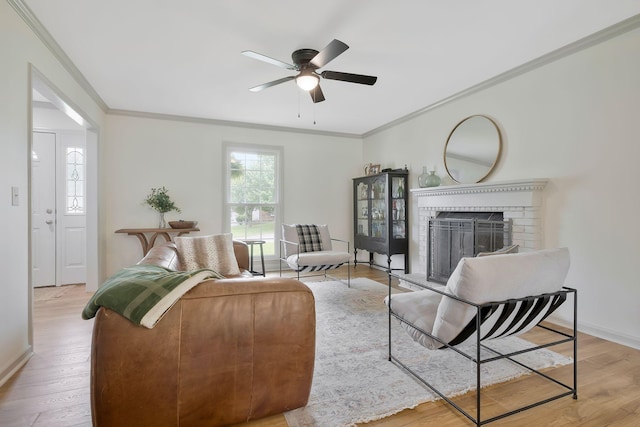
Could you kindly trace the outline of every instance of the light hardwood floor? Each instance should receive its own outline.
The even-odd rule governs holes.
[[[89,296],[80,285],[67,287],[36,289],[34,297],[34,355],[22,369],[0,388],[0,426],[7,427],[44,426],[48,427],[91,426],[91,419],[89,398],[89,362],[92,322],[80,319],[80,313]],[[578,399],[564,398],[490,424],[496,426],[640,426],[640,351],[580,333],[579,340],[579,366]],[[471,426],[470,422],[443,402],[432,402],[365,425],[382,427],[421,426]],[[500,406],[506,396],[516,405],[544,387],[535,377],[527,377],[487,388],[484,397],[489,411]],[[288,427],[283,414],[240,424],[244,427]],[[359,265],[355,270],[355,277],[367,277],[386,284],[386,276],[382,271]],[[475,394],[470,393],[457,399],[459,404],[471,410]],[[524,337],[534,342],[540,339],[540,334],[530,333]],[[569,367],[561,373],[567,380],[571,374]],[[571,354],[569,346],[555,351]],[[338,273],[345,276],[346,270]]]

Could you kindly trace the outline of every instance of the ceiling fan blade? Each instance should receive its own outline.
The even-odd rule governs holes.
[[[375,84],[377,80],[377,76],[371,76],[356,74],[347,73],[332,71],[323,71],[321,74],[322,77],[327,79],[334,80],[344,81],[354,83],[362,84],[371,85]]]
[[[321,102],[325,100],[325,98],[319,84],[313,89],[309,91],[309,92],[314,103],[318,103]]]
[[[341,54],[350,47],[344,43],[340,40],[334,39],[329,44],[310,60],[310,63],[318,68],[321,68]]]
[[[294,65],[286,63],[270,57],[261,54],[250,50],[240,52],[245,56],[265,62],[280,67],[287,69],[294,70],[298,70]]]
[[[270,87],[289,81],[295,79],[295,76],[289,76],[260,85],[250,88],[249,90],[253,92],[258,92]]]

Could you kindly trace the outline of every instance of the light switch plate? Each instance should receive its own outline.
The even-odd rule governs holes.
[[[15,186],[12,186],[11,189],[11,200],[12,206],[18,206],[19,204],[19,188]]]

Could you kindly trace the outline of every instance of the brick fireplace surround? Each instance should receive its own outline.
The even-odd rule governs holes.
[[[413,271],[409,276],[417,276],[424,280],[426,276],[427,254],[427,223],[429,218],[434,218],[440,212],[447,211],[470,212],[502,212],[505,220],[511,219],[513,227],[512,234],[513,244],[518,244],[521,252],[535,250],[543,248],[543,223],[542,210],[543,200],[542,195],[548,179],[528,179],[503,182],[468,184],[426,188],[411,189],[412,201],[414,208],[413,213],[417,212],[416,221],[413,230],[417,232],[417,240],[419,247],[419,261],[418,269]]]

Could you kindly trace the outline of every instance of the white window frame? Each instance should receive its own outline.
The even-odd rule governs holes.
[[[280,146],[227,142],[223,142],[222,168],[223,180],[223,198],[222,202],[223,210],[223,219],[222,230],[225,232],[231,232],[230,203],[230,166],[229,158],[231,152],[239,152],[273,154],[276,156],[276,163],[275,170],[276,174],[275,193],[275,201],[276,211],[274,217],[274,254],[264,254],[265,260],[275,260],[279,258],[279,251],[278,249],[281,236],[282,221],[283,215],[283,192],[284,148]],[[236,238],[242,239],[243,235]],[[254,251],[254,256],[259,255]]]

